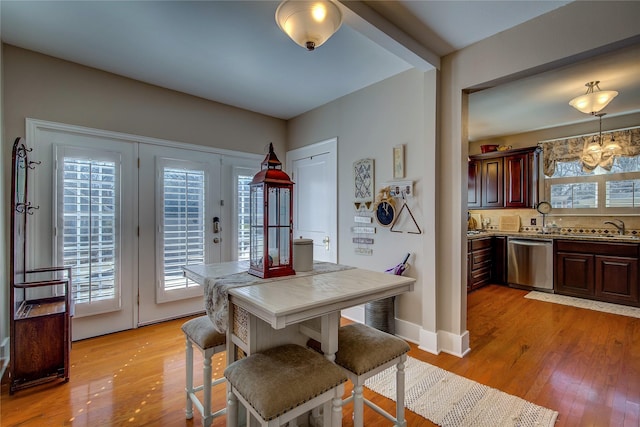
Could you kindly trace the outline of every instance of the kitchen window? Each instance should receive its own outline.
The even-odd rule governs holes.
[[[610,171],[599,166],[591,172],[584,172],[581,161],[577,160],[570,162],[557,162],[554,174],[550,177],[545,177],[545,195],[557,213],[592,214],[617,214],[632,213],[631,209],[640,208],[640,156],[634,157],[620,157],[616,158]]]
[[[555,212],[560,214],[607,215],[634,214],[640,206],[640,127],[593,134],[542,142],[545,199],[550,202]]]

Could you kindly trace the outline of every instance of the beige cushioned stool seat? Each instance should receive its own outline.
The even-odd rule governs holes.
[[[410,346],[403,340],[395,336],[362,324],[354,323],[340,327],[338,335],[338,349],[335,362],[344,369],[354,386],[351,397],[343,399],[343,405],[353,401],[353,418],[355,427],[364,427],[364,408],[365,404],[392,422],[394,426],[403,427],[407,426],[404,414],[405,375],[404,366]],[[364,383],[368,378],[394,366],[396,370],[396,412],[395,417],[364,397],[363,392]]]
[[[339,332],[339,346],[335,362],[339,365],[359,376],[374,369],[406,353],[410,350],[410,346],[403,340],[393,335],[386,333],[365,325],[357,323],[354,323],[340,327]]]
[[[226,343],[226,334],[218,332],[215,328],[211,320],[206,316],[202,316],[190,320],[184,323],[181,328],[184,333],[197,345],[202,349],[205,349],[221,345]]]
[[[225,369],[224,374],[228,381],[237,391],[256,411],[264,420],[269,421],[297,407],[319,395],[346,382],[347,378],[342,369],[329,361],[321,355],[313,351],[295,344],[288,344],[269,349],[234,362]]]
[[[222,377],[212,380],[212,357],[216,354],[226,350],[226,335],[218,332],[209,318],[205,315],[190,320],[184,323],[181,328],[186,338],[186,363],[185,367],[186,375],[186,407],[185,414],[187,419],[193,419],[193,405],[202,414],[202,422],[204,427],[211,426],[213,419],[226,414],[226,406],[214,412],[211,411],[212,397],[212,387],[225,383],[226,378]],[[194,386],[194,378],[193,365],[194,361],[193,348],[194,344],[202,353],[203,357],[202,374],[203,384],[199,386]],[[204,391],[202,399],[197,396],[200,391]]]

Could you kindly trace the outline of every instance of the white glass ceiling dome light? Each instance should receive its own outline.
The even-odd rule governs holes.
[[[339,28],[342,22],[342,15],[338,6],[331,1],[308,1],[284,0],[278,7],[275,14],[276,21],[281,30],[287,34],[295,43],[311,51],[325,43]]]
[[[598,87],[599,81],[593,81],[585,84],[587,87],[587,91],[585,95],[579,96],[571,100],[569,104],[581,112],[594,115],[603,109],[618,95],[618,91],[603,91]],[[598,90],[594,92],[594,88]]]

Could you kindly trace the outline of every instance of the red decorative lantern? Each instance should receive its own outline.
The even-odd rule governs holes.
[[[292,218],[293,202],[293,183],[288,175],[283,171],[281,163],[273,151],[273,145],[270,143],[268,153],[261,165],[261,171],[255,175],[250,185],[250,264],[249,273],[262,278],[285,276],[294,274],[292,253],[293,245],[293,222]]]

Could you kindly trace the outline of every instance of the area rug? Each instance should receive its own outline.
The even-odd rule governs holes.
[[[640,308],[632,307],[621,305],[578,298],[542,292],[533,291],[524,296],[525,298],[571,306],[609,313],[614,314],[640,318]]]
[[[559,412],[539,406],[519,398],[470,380],[416,359],[409,357],[405,369],[405,407],[440,426],[461,427],[465,426],[474,427],[485,426],[489,427],[508,426],[535,427],[554,426]],[[364,386],[390,399],[395,399],[395,368],[387,370],[367,380]]]

